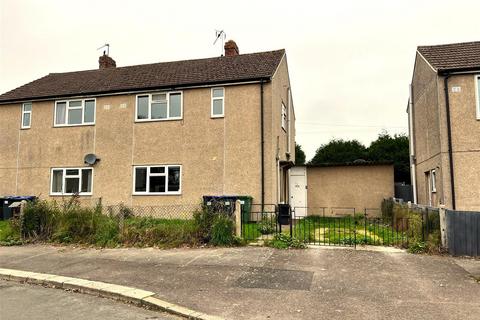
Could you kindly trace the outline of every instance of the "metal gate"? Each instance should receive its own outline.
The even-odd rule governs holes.
[[[399,246],[404,247],[408,246],[409,241],[412,230],[410,218],[382,218],[380,209],[374,208],[366,208],[361,212],[357,212],[355,208],[341,207],[296,207],[291,210],[289,219],[282,219],[279,214],[278,206],[273,204],[265,205],[253,204],[251,213],[242,217],[242,235],[245,240],[250,241],[266,240],[273,239],[276,234],[282,233],[288,235],[308,244],[327,246],[343,246],[370,245]],[[301,212],[300,216],[296,216],[296,212]]]

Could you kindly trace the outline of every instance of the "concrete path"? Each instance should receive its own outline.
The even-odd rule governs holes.
[[[55,274],[131,286],[159,293],[158,298],[202,312],[231,319],[458,319],[477,319],[480,312],[480,284],[452,258],[415,255],[399,252],[382,252],[316,249],[283,251],[266,248],[186,249],[169,250],[145,249],[109,249],[103,250],[45,246],[36,245],[20,247],[0,247],[0,267]],[[473,260],[472,264],[480,263]]]
[[[116,320],[121,319],[142,320],[147,319],[170,320],[177,320],[184,319],[168,314],[144,309],[131,305],[111,300],[78,293],[69,292],[45,287],[0,280],[0,319],[5,320],[15,319],[16,320],[45,320],[58,319],[81,320],[88,319],[97,320]]]

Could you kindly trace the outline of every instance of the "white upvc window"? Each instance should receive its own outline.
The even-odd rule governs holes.
[[[477,120],[480,120],[480,75],[475,75],[474,80],[475,78],[475,88],[476,106],[476,116]]]
[[[32,107],[32,103],[28,102],[29,103],[23,103],[22,106],[22,111],[21,128],[24,129],[29,129],[31,126]]]
[[[181,165],[152,165],[150,166],[134,166],[133,171],[134,169],[133,175],[134,179],[133,184],[133,195],[177,195],[181,194]]]
[[[93,168],[87,168],[84,167],[80,168],[51,168],[51,182],[50,195],[72,195],[76,194],[81,195],[92,195],[93,177]]]
[[[287,128],[287,120],[288,122],[287,115],[287,109],[284,103],[282,101],[281,118],[281,125],[282,127],[286,132]]]
[[[217,118],[224,117],[224,107],[225,101],[224,92],[224,88],[212,88],[211,91],[211,117],[213,118]]]
[[[436,170],[434,169],[432,169],[430,173],[430,182],[431,192],[433,193],[437,191],[436,188]]]
[[[95,119],[96,99],[93,98],[89,99],[77,99],[57,101],[55,102],[54,123],[54,127],[69,126],[73,126],[90,125],[95,124]]]
[[[171,92],[162,92],[147,94],[141,94],[136,96],[135,120],[138,122],[147,121],[177,120],[183,119],[183,95],[181,91],[173,91]]]

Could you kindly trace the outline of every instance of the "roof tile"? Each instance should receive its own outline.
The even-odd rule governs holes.
[[[475,42],[470,42],[428,46],[419,46],[417,49],[420,54],[429,62],[432,67],[439,71],[442,71],[458,69],[469,69],[480,68],[480,41]]]
[[[211,84],[254,80],[272,77],[285,52],[281,50],[239,55],[231,57],[220,57],[149,64],[112,68],[60,73],[53,73],[0,95],[0,103],[4,103],[31,99],[56,98],[78,95],[95,94],[126,91]]]

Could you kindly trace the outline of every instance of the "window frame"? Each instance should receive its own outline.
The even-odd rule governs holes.
[[[288,115],[287,108],[283,101],[282,100],[281,107],[281,126],[284,131],[287,132],[288,119]]]
[[[183,120],[183,91],[179,90],[175,91],[163,91],[137,94],[135,98],[135,122],[147,122],[164,121],[168,121]],[[166,94],[167,98],[167,118],[161,119],[152,119],[151,116],[152,95],[156,95],[159,94]],[[170,94],[177,94],[180,94],[180,117],[170,117]],[[138,119],[138,98],[143,96],[148,96],[148,119]]]
[[[63,127],[84,126],[95,125],[96,121],[96,115],[97,107],[96,98],[77,98],[79,99],[57,100],[55,101],[54,110],[54,127]],[[82,109],[82,123],[78,124],[68,124],[69,109]],[[85,112],[85,101],[94,101],[94,109],[93,122],[84,122]],[[59,103],[66,103],[65,118],[65,123],[61,124],[57,124],[57,107]],[[70,107],[69,104],[74,101],[81,101],[81,106],[77,107]]]
[[[172,195],[182,195],[182,174],[183,170],[182,165],[178,164],[160,164],[158,165],[134,165],[132,171],[133,184],[132,187],[132,195],[143,195],[150,196],[167,195],[165,196]],[[179,191],[153,192],[149,192],[150,182],[150,176],[165,176],[166,186],[166,190],[168,190],[168,176],[170,167],[179,167],[179,173],[180,177],[179,182]],[[135,191],[136,179],[136,168],[147,168],[146,177],[146,191]],[[151,174],[150,171],[152,167],[165,167],[165,173],[155,173]]]
[[[480,74],[476,74],[475,76],[474,74],[475,87],[475,91],[476,109],[476,119],[479,120],[480,120],[480,96],[479,92],[480,88],[479,84],[480,80]]]
[[[90,196],[93,194],[94,180],[94,167],[53,167],[50,171],[50,196],[58,196],[73,195],[76,193],[65,193],[66,180],[66,170],[79,170],[78,178],[79,178],[79,189],[78,196]],[[91,188],[90,192],[81,192],[82,182],[82,170],[91,170]],[[53,171],[59,171],[62,170],[62,192],[53,192]]]
[[[437,185],[436,169],[432,169],[431,171],[430,169],[430,191],[431,193],[435,193],[437,192],[436,183]]]
[[[211,90],[211,118],[224,118],[225,116],[225,87],[212,87]],[[222,100],[222,114],[214,114],[213,111],[214,101],[216,100]],[[217,89],[222,89],[223,93],[223,96],[221,97],[214,97],[213,92]]]
[[[22,108],[21,125],[21,129],[30,129],[31,127],[32,117],[33,103],[31,102],[24,102],[26,103],[22,103]],[[26,113],[27,113],[30,115],[30,119],[29,124],[28,126],[24,126],[24,118]],[[30,104],[30,111],[25,111],[25,106],[26,104]]]

